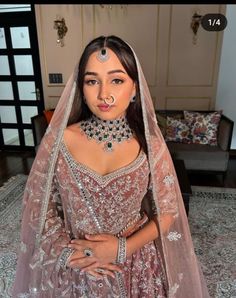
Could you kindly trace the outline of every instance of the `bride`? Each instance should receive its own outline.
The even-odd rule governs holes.
[[[24,194],[20,252],[18,258],[16,277],[13,289],[13,297],[133,297],[151,298],[172,297],[209,297],[200,267],[195,255],[179,186],[171,158],[156,121],[155,114],[149,90],[138,60],[132,48],[121,39],[115,36],[100,36],[89,43],[84,50],[79,63],[67,84],[55,111],[53,117],[41,144],[29,176]]]

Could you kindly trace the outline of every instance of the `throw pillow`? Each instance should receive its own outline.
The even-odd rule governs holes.
[[[218,111],[214,112],[205,113],[186,111],[184,111],[184,115],[185,119],[189,122],[189,124],[191,127],[192,143],[202,144],[206,144],[214,146],[218,145],[217,144],[217,136],[218,126],[220,121],[221,115],[222,112]]]
[[[190,133],[190,129],[188,123],[189,122],[184,119],[177,119],[167,116],[167,124],[165,140],[168,141],[186,143],[191,143]]]
[[[167,120],[167,116],[164,112],[163,114],[158,112],[157,110],[156,112],[156,116],[158,124],[159,127],[161,131],[163,136],[165,137],[166,136]],[[173,118],[176,119],[183,119],[184,117],[183,118],[183,113],[179,113],[178,112],[171,114],[171,116],[168,116]]]
[[[166,122],[166,118],[160,114],[156,113],[156,117],[157,119],[158,125],[161,131],[163,136],[165,137],[166,133],[166,124],[167,126]]]
[[[54,110],[44,110],[43,112],[46,118],[47,124],[49,124],[53,115]]]

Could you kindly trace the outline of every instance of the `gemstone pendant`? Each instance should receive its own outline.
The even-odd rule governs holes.
[[[106,142],[104,146],[104,150],[109,152],[113,151],[113,144],[110,142]]]

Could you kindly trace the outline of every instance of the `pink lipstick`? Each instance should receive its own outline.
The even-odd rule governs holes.
[[[110,110],[112,106],[111,106],[104,104],[100,104],[99,106],[98,104],[98,108],[102,111],[105,112]]]

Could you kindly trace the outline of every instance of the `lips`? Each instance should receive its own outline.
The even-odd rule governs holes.
[[[98,106],[99,110],[103,112],[107,112],[111,110],[112,106],[110,106],[105,104],[101,104],[99,105]]]
[[[110,106],[105,104],[101,104],[97,106],[100,108],[108,108]]]

